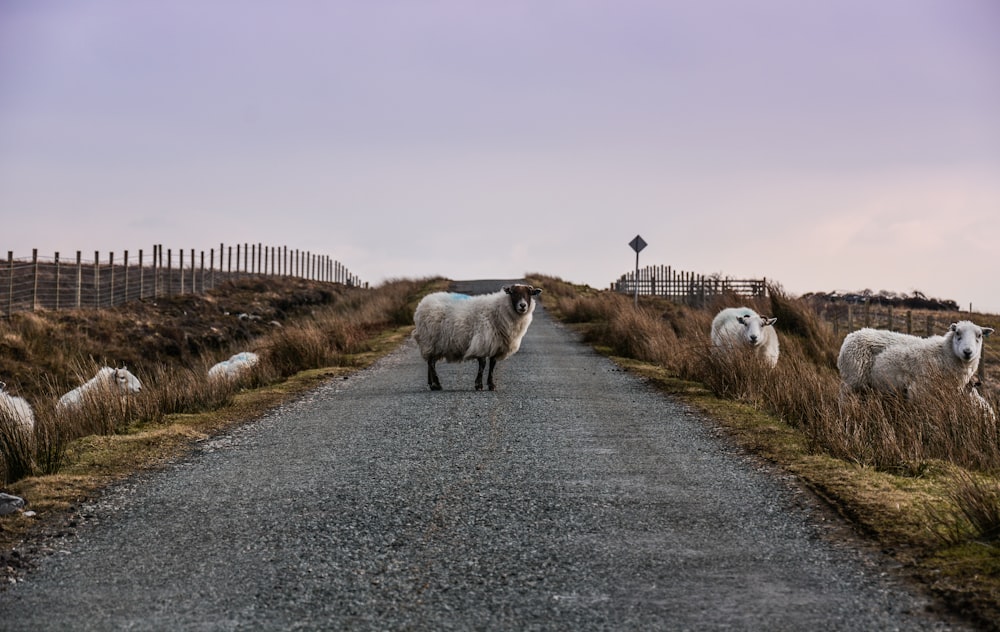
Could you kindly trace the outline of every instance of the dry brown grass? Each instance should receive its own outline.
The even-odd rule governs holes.
[[[262,387],[306,370],[355,364],[374,348],[380,333],[412,323],[412,308],[423,292],[441,283],[435,280],[397,280],[371,290],[292,280],[286,293],[273,281],[250,280],[243,283],[231,283],[204,297],[186,296],[167,301],[159,313],[156,305],[137,303],[102,311],[19,314],[0,325],[0,340],[10,355],[0,358],[0,376],[17,379],[19,390],[27,392],[36,415],[35,438],[26,442],[6,423],[0,423],[0,481],[8,484],[34,473],[54,474],[61,469],[69,444],[83,437],[124,434],[138,425],[159,424],[172,415],[201,413],[226,406],[241,389]],[[127,363],[144,384],[142,393],[126,397],[103,391],[88,393],[78,407],[57,410],[55,404],[61,394],[91,378],[102,365]],[[207,368],[235,351],[258,350],[262,362],[236,380],[207,380]],[[237,313],[249,313],[255,318],[237,318]]]
[[[182,454],[198,441],[242,423],[327,380],[349,374],[398,346],[410,332],[413,306],[426,293],[446,286],[443,279],[393,281],[371,290],[291,279],[228,284],[204,297],[184,296],[158,304],[129,304],[110,310],[67,313],[22,314],[0,324],[0,346],[17,351],[0,357],[0,375],[33,405],[36,418],[34,445],[12,431],[8,420],[0,420],[0,474],[8,480],[0,489],[27,499],[34,516],[21,513],[0,517],[0,582],[31,563],[31,551],[43,547],[47,534],[64,532],[72,522],[72,507],[113,481]],[[78,411],[56,412],[57,397],[91,377],[99,365],[126,362],[144,383],[142,393],[132,397],[93,398]],[[262,362],[236,380],[207,381],[207,368],[237,351],[251,348],[261,352]],[[50,351],[62,348],[73,351],[54,355],[69,366],[52,366]],[[262,315],[261,319],[237,319],[241,311]]]
[[[895,554],[905,567],[953,604],[972,610],[988,630],[1000,627],[1000,548],[995,540],[1000,506],[1000,439],[997,422],[972,403],[966,394],[942,388],[917,404],[892,398],[842,394],[836,360],[843,337],[808,303],[786,296],[780,287],[772,287],[770,299],[748,300],[726,296],[701,309],[679,305],[643,296],[635,309],[632,298],[568,284],[558,279],[536,275],[530,280],[550,297],[544,304],[558,317],[579,331],[588,343],[722,421],[742,445],[794,473],[870,537]],[[782,353],[777,367],[769,369],[751,354],[713,354],[709,339],[710,322],[720,308],[743,304],[776,318]],[[999,346],[992,337],[985,345],[985,362],[996,371]],[[986,397],[996,409],[998,399],[987,369]],[[937,315],[944,329],[948,322],[969,318],[969,314]],[[974,315],[975,323],[996,327],[997,316]]]

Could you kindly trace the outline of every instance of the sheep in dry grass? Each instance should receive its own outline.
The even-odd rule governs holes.
[[[259,356],[255,353],[251,352],[241,352],[232,356],[228,359],[220,362],[211,367],[208,372],[208,377],[213,380],[224,379],[235,379],[244,374],[258,364],[259,360]]]
[[[855,391],[873,391],[885,394],[900,394],[909,399],[918,399],[931,392],[934,385],[943,385],[962,390],[967,390],[978,369],[984,339],[994,332],[992,328],[979,326],[969,320],[951,324],[946,335],[925,338],[881,330],[863,329],[848,335],[842,345],[838,359],[838,368],[845,386]],[[977,391],[971,388],[970,393],[975,403],[992,413],[992,409]]]
[[[105,366],[99,369],[95,376],[82,385],[64,394],[58,401],[57,408],[64,409],[82,404],[88,396],[104,393],[115,393],[123,396],[137,393],[141,391],[142,387],[141,381],[125,367],[115,368]]]
[[[849,390],[859,392],[873,389],[872,370],[875,358],[890,346],[909,343],[919,338],[909,335],[882,329],[864,328],[846,335],[839,352],[837,364],[843,387]]]
[[[20,431],[27,433],[30,437],[34,431],[35,419],[33,411],[29,403],[24,399],[20,397],[11,395],[5,392],[6,384],[0,381],[0,421],[7,421]]]
[[[773,326],[777,319],[765,317],[746,307],[724,308],[714,317],[711,327],[711,339],[714,350],[753,349],[755,353],[771,367],[776,366],[780,353],[778,336]]]
[[[495,390],[494,371],[496,363],[516,353],[533,318],[534,300],[542,291],[529,285],[515,284],[488,295],[474,296],[444,292],[434,293],[422,298],[414,313],[415,335],[421,354],[428,364],[428,383],[431,390],[442,390],[435,366],[436,362],[443,359],[449,362],[458,362],[475,358],[478,362],[478,371],[475,382],[475,390],[482,390],[484,368],[489,360],[487,384],[489,390]]]

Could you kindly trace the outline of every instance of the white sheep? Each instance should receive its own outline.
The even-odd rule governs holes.
[[[765,317],[746,307],[724,308],[714,317],[711,327],[711,342],[715,350],[751,349],[771,367],[776,366],[780,353],[778,336],[773,326],[777,319]]]
[[[927,338],[916,337],[902,344],[889,345],[882,353],[875,356],[871,371],[872,386],[880,392],[899,392],[911,397],[918,396],[928,385],[929,380],[953,382],[958,389],[964,389],[977,373],[984,338],[992,333],[993,329],[976,325],[969,320],[950,324],[949,331],[943,336],[934,336]]]
[[[220,362],[211,367],[208,372],[208,377],[213,380],[224,379],[235,379],[259,363],[259,357],[256,353],[250,352],[241,352],[232,356],[228,359]]]
[[[140,380],[126,368],[114,368],[105,366],[99,369],[94,377],[82,385],[64,394],[58,401],[57,408],[63,409],[81,404],[85,401],[85,397],[91,394],[104,393],[117,393],[123,396],[140,392],[142,388]]]
[[[432,293],[421,300],[414,313],[415,335],[422,356],[428,363],[428,382],[431,390],[442,390],[435,366],[437,361],[459,362],[475,358],[478,362],[478,371],[475,382],[475,390],[482,390],[484,369],[489,359],[489,369],[487,383],[489,390],[495,390],[494,373],[495,363],[516,353],[533,318],[534,300],[542,291],[529,285],[514,284],[491,294],[476,296],[443,292]]]
[[[843,386],[847,391],[862,392],[873,389],[872,377],[871,373],[875,358],[890,346],[910,343],[921,338],[910,335],[882,329],[864,328],[848,334],[842,343],[838,356],[837,364]]]
[[[33,436],[35,421],[34,413],[29,403],[24,399],[20,397],[11,395],[5,392],[6,384],[0,381],[0,420],[6,420],[13,422],[14,426],[31,437]]]

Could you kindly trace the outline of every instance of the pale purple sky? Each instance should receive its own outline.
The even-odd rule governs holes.
[[[635,265],[628,242],[638,233],[649,243],[639,262],[710,274],[775,279],[793,294],[826,290],[915,290],[1000,314],[1000,4],[994,0],[702,0],[303,1],[0,0],[0,251],[41,254],[169,248],[207,250],[220,242],[283,245],[335,257],[366,282],[441,275],[456,279],[515,277],[534,271],[602,288]]]

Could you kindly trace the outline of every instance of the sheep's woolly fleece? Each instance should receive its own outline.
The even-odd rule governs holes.
[[[744,348],[752,348],[759,357],[772,367],[776,366],[780,352],[778,336],[773,326],[777,318],[767,318],[746,307],[724,308],[714,317],[711,328],[711,339],[714,350],[728,350]]]
[[[68,392],[61,397],[58,403],[58,407],[72,406],[81,404],[86,393],[104,391],[126,395],[140,392],[142,388],[141,381],[125,367],[115,368],[105,366],[99,369],[95,376],[82,385]]]
[[[428,363],[429,382],[433,390],[440,388],[434,365],[440,358],[452,363],[475,358],[480,361],[480,373],[477,379],[477,388],[481,387],[483,364],[486,359],[490,359],[490,381],[492,389],[492,369],[495,362],[507,358],[518,351],[521,341],[531,322],[535,303],[533,299],[542,291],[527,285],[513,285],[488,295],[473,296],[444,292],[434,293],[422,298],[414,313],[415,335],[422,356]]]

